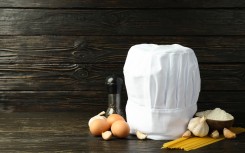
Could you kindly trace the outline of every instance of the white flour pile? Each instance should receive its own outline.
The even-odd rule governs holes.
[[[208,119],[212,120],[216,120],[225,121],[234,119],[234,117],[230,114],[219,108],[215,108],[214,110],[209,110],[201,112],[196,113],[196,116],[202,117],[203,116],[207,118]]]

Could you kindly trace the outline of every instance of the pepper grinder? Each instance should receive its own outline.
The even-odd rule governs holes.
[[[125,118],[124,108],[123,110],[121,100],[121,94],[123,82],[123,79],[113,74],[113,75],[107,77],[105,83],[107,87],[108,95],[108,108],[105,115],[106,115],[107,118],[110,114],[119,114]]]

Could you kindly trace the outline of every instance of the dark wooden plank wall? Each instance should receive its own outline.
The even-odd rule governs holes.
[[[220,107],[235,115],[238,120],[244,123],[245,87],[245,0],[202,0],[198,1],[192,0],[167,0],[157,1],[137,0],[133,1],[117,0],[104,1],[100,0],[88,0],[84,1],[78,0],[17,0],[0,0],[0,101],[3,111],[7,112],[16,111],[78,111],[90,106],[107,107],[107,97],[104,84],[105,77],[113,72],[123,76],[122,70],[128,49],[134,44],[143,43],[151,43],[166,44],[179,43],[194,49],[199,62],[202,81],[202,89],[198,103],[199,110],[211,109],[215,107]],[[125,103],[127,99],[125,89],[123,99]]]

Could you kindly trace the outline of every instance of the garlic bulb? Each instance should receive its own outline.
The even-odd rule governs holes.
[[[88,124],[89,128],[93,120],[94,121],[96,119],[106,119],[106,117],[105,116],[101,116],[105,114],[105,112],[103,111],[97,115],[93,117],[89,120]]]
[[[193,118],[189,121],[188,128],[193,134],[193,135],[201,137],[207,136],[209,131],[209,127],[207,123],[206,124],[206,119],[205,117],[199,118],[201,117],[197,117]]]

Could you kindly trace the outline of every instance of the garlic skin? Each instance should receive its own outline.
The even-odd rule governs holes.
[[[206,119],[205,117],[199,118],[201,117],[197,117],[193,118],[189,121],[188,128],[193,134],[193,135],[201,137],[207,136],[209,131],[209,127],[207,123],[206,124]]]
[[[105,111],[100,112],[98,115],[93,116],[95,117],[90,118],[89,122],[88,123],[89,128],[90,126],[93,120],[94,121],[96,119],[106,119],[106,117],[105,116],[101,116],[105,114]]]

